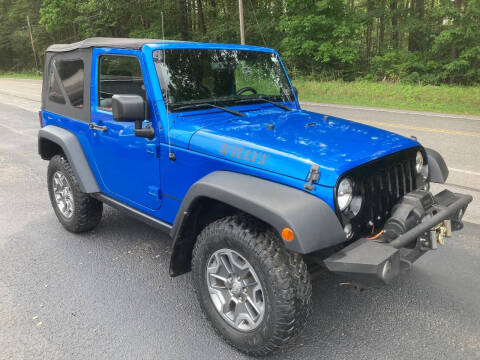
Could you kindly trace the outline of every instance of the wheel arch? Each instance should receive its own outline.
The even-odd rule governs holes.
[[[425,148],[425,153],[426,151],[427,158],[429,177],[430,181],[436,183],[444,184],[448,178],[449,172],[448,168],[445,161],[441,155],[441,154],[434,150],[429,148]]]
[[[39,137],[38,142],[38,151],[40,155],[43,160],[50,160],[53,156],[61,154],[64,154],[62,147],[55,142],[51,140],[44,137]]]
[[[49,125],[39,130],[38,137],[38,152],[42,159],[49,160],[54,156],[60,154],[64,154],[69,162],[78,181],[81,191],[87,193],[94,193],[100,191],[96,180],[92,172],[89,164],[86,158],[81,144],[76,136],[71,132],[57,126]]]
[[[172,252],[170,264],[170,276],[176,276],[190,271],[192,251],[197,236],[206,225],[220,218],[231,215],[236,212],[243,212],[250,215],[274,228],[280,234],[283,227],[289,227],[294,231],[295,237],[292,242],[282,242],[288,250],[303,254],[307,254],[345,241],[345,235],[336,215],[324,201],[304,191],[263,179],[247,175],[225,171],[217,171],[209,174],[194,184],[187,193],[182,202],[170,234],[173,239]]]

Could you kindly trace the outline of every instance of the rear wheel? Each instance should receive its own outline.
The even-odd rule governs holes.
[[[72,232],[77,233],[88,231],[96,227],[101,220],[103,209],[103,204],[89,195],[81,191],[78,182],[68,161],[63,155],[56,155],[51,158],[48,169],[47,176],[48,188],[51,202],[57,217],[61,224],[68,230]]]
[[[197,295],[202,308],[217,332],[236,348],[250,355],[263,356],[275,350],[285,344],[302,329],[311,310],[311,285],[307,269],[300,255],[289,252],[284,247],[275,231],[257,220],[245,215],[236,215],[216,221],[206,227],[198,237],[193,253],[192,268]]]

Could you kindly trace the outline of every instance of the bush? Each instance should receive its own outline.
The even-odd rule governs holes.
[[[372,60],[368,75],[365,79],[374,80],[384,80],[408,83],[439,84],[440,80],[438,75],[441,70],[442,65],[434,61],[427,61],[420,53],[404,51],[392,51],[388,52],[382,56],[375,56]]]

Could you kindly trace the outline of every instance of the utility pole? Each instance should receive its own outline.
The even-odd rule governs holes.
[[[27,20],[28,30],[31,42],[33,52],[35,63],[36,70],[38,70],[38,64],[37,57],[35,49],[34,42],[31,25],[30,22],[28,14],[27,16]]]
[[[244,20],[243,1],[244,0],[239,0],[238,5],[239,3],[239,12],[240,28],[240,32],[241,44],[244,45],[245,45],[245,35]]]

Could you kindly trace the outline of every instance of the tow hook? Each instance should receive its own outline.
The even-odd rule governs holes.
[[[451,237],[452,233],[452,225],[450,219],[446,219],[439,224],[434,227],[429,231],[428,236],[420,238],[421,248],[423,250],[436,250],[438,247],[438,245],[445,245],[445,238]]]

